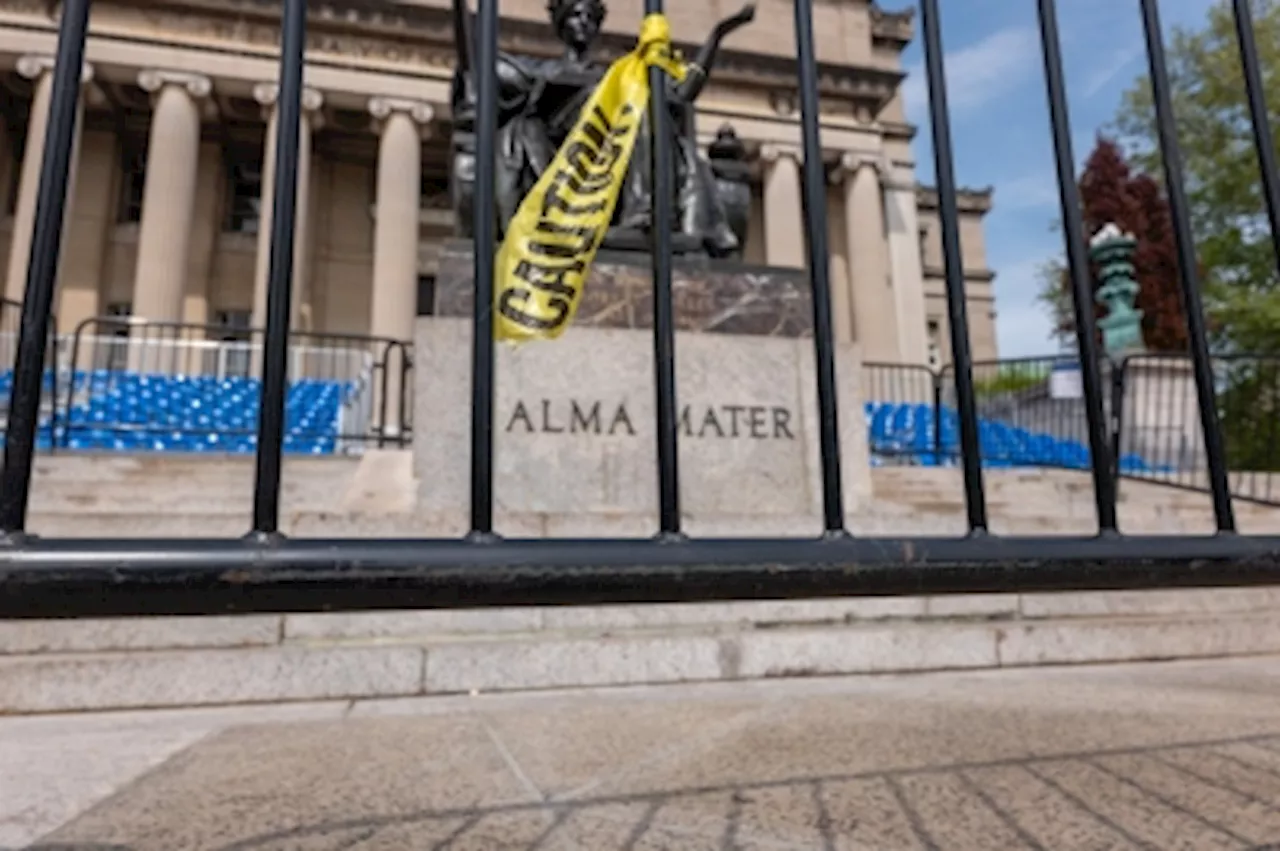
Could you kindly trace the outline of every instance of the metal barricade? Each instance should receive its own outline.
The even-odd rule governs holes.
[[[126,317],[96,317],[82,321],[73,332],[63,370],[66,389],[61,402],[60,445],[68,448],[171,451],[252,452],[256,446],[256,421],[262,396],[261,372],[264,333],[259,329],[230,329],[214,325],[152,322]],[[288,383],[283,441],[285,452],[312,454],[358,454],[367,446],[407,445],[411,434],[406,422],[410,362],[405,343],[387,338],[291,331],[287,356]]]

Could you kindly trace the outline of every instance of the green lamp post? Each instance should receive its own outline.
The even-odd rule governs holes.
[[[1140,324],[1144,313],[1134,307],[1140,286],[1134,278],[1135,270],[1132,260],[1138,241],[1130,234],[1123,233],[1114,223],[1108,223],[1090,240],[1090,255],[1099,268],[1099,286],[1094,297],[1107,308],[1107,315],[1097,321],[1103,336],[1103,344],[1107,354],[1112,357],[1145,351]]]

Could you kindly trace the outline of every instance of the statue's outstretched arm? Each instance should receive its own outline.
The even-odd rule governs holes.
[[[500,53],[495,66],[498,86],[498,108],[500,117],[518,109],[536,92],[537,83],[516,58]],[[455,127],[468,131],[473,131],[477,94],[471,74],[455,68],[451,86],[451,105]]]
[[[686,103],[692,103],[700,94],[714,65],[722,41],[730,34],[753,20],[755,13],[755,1],[751,0],[738,13],[719,22],[703,44],[688,69],[688,73],[685,80],[674,86],[672,92],[675,97]]]

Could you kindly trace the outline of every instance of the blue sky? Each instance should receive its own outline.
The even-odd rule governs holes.
[[[1007,357],[1052,353],[1056,348],[1046,311],[1036,302],[1038,265],[1062,252],[1062,237],[1052,228],[1059,211],[1035,0],[964,0],[940,3],[957,178],[963,187],[994,187],[994,207],[985,224],[988,263],[995,272],[1000,356]],[[1112,122],[1122,94],[1147,69],[1138,0],[1058,0],[1059,16],[1075,156],[1078,164],[1090,153],[1096,132]],[[932,182],[933,160],[921,47],[918,35],[903,57],[908,76],[904,85],[908,116],[920,129],[914,144],[919,180]],[[1166,33],[1175,26],[1201,27],[1214,0],[1161,0],[1160,11]],[[897,8],[891,0],[883,0],[884,8]]]

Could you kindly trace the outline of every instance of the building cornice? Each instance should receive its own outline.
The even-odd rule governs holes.
[[[960,213],[975,213],[983,215],[991,210],[993,202],[993,190],[990,186],[982,189],[962,188],[957,188],[957,205]],[[916,190],[918,208],[922,210],[935,211],[939,210],[939,199],[936,187],[918,184]]]
[[[914,35],[914,7],[899,11],[886,11],[873,2],[870,7],[871,29],[873,40],[894,46],[901,50],[909,44]]]
[[[429,7],[401,0],[312,0],[309,4],[308,52],[338,57],[356,67],[387,68],[411,72],[414,67],[450,71],[455,64],[453,23],[449,8]],[[173,34],[175,42],[197,46],[202,42],[273,52],[279,43],[279,0],[97,0],[90,31],[97,35],[129,37],[137,26]],[[851,103],[855,109],[877,115],[894,95],[905,76],[902,72],[867,66],[853,66],[819,63],[819,85],[822,96]],[[720,52],[713,77],[714,81],[786,95],[796,92],[796,66],[793,58],[725,49]],[[503,19],[500,34],[500,49],[536,56],[557,56],[562,49],[542,20]],[[635,48],[633,34],[601,33],[598,57],[607,62]],[[52,28],[56,12],[46,0],[0,0],[0,10],[48,18]],[[676,44],[687,56],[696,51],[696,44]]]
[[[966,268],[963,272],[964,278],[967,284],[988,284],[994,281],[996,274],[993,270],[984,268],[980,269]],[[922,269],[923,276],[927,279],[940,279],[945,281],[946,274],[945,267],[926,264]],[[994,300],[994,295],[987,291],[986,296],[988,300]],[[971,297],[979,294],[970,292]]]
[[[901,122],[881,119],[879,123],[882,129],[883,135],[887,138],[899,139],[909,141],[913,140],[919,131],[916,125],[906,122]]]

